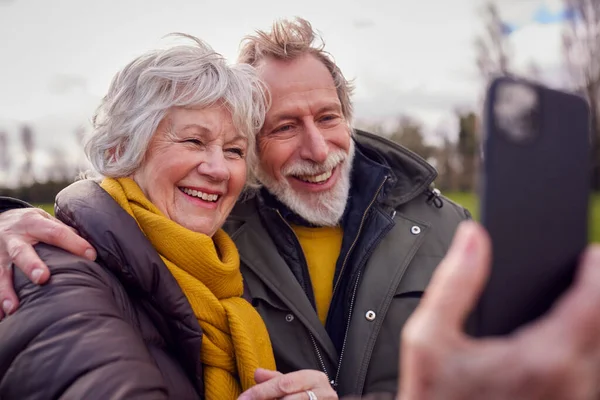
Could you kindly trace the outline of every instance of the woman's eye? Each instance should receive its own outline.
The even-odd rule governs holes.
[[[196,145],[202,145],[203,143],[198,139],[192,138],[188,138],[190,139],[186,139],[182,142],[187,143],[193,144]]]
[[[240,148],[231,148],[226,151],[240,158],[243,158],[245,153],[244,154],[244,150]]]

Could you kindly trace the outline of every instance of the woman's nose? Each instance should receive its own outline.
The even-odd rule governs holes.
[[[229,168],[228,170],[226,159],[223,153],[222,149],[214,149],[214,148],[204,152],[202,160],[198,167],[198,171],[212,180],[217,181],[229,180]]]

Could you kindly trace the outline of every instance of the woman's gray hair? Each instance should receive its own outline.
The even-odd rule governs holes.
[[[151,51],[133,60],[113,78],[107,94],[103,99],[92,120],[93,129],[90,135],[84,139],[84,148],[87,156],[97,173],[109,177],[128,177],[141,165],[151,140],[158,126],[172,107],[209,107],[222,104],[231,112],[234,125],[248,140],[246,159],[248,167],[248,183],[251,187],[255,182],[256,151],[255,138],[263,124],[268,102],[267,90],[251,65],[228,65],[224,58],[203,41],[190,35],[173,34],[193,40],[193,44],[177,45],[169,48]]]

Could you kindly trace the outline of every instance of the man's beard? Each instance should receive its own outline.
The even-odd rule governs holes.
[[[339,149],[330,153],[325,163],[319,164],[308,161],[300,161],[285,167],[281,173],[284,177],[308,175],[314,176],[330,170],[335,166],[340,170],[335,173],[339,173],[338,181],[329,190],[321,192],[300,192],[293,189],[287,179],[279,181],[267,174],[260,165],[256,172],[259,180],[267,189],[273,195],[295,213],[311,224],[318,226],[337,226],[342,218],[348,198],[350,187],[350,178],[355,150],[354,143],[351,139],[348,152]]]

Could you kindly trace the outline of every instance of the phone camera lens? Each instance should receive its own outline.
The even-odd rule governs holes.
[[[496,124],[500,131],[511,140],[517,142],[523,142],[528,141],[534,138],[538,130],[539,104],[539,100],[537,92],[534,87],[524,84],[511,82],[501,84],[498,88],[494,105],[494,113]]]

